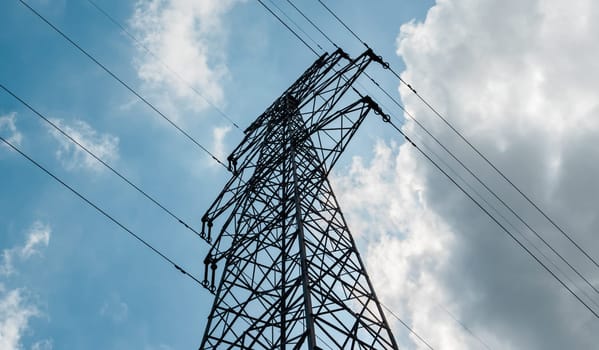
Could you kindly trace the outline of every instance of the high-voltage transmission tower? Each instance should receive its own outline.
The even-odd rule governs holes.
[[[330,55],[323,55],[261,115],[245,131],[245,137],[227,159],[233,175],[204,216],[202,234],[213,245],[205,259],[204,285],[216,295],[199,349],[398,349],[397,345],[387,322],[328,179],[331,170],[365,118],[372,111],[387,118],[368,95],[351,102],[345,94],[372,61],[383,63],[370,49],[353,60],[340,49]]]

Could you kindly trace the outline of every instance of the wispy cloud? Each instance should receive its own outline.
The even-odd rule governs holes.
[[[52,119],[52,122],[58,126],[79,143],[85,147],[99,158],[108,163],[115,161],[119,156],[119,138],[110,134],[100,134],[84,121],[80,120],[76,120],[69,124],[61,119]],[[66,138],[60,133],[54,129],[48,129],[51,134],[59,144],[58,149],[55,154],[58,160],[62,162],[63,166],[69,170],[75,170],[82,169],[94,171],[99,171],[103,169],[102,165],[78,146]]]
[[[40,253],[40,249],[48,246],[51,234],[51,229],[49,225],[37,221],[32,224],[27,233],[27,236],[25,244],[21,246],[16,246],[12,248],[3,250],[2,255],[2,262],[0,265],[0,276],[11,276],[15,271],[14,264],[15,260],[24,261],[35,255]]]
[[[136,3],[134,13],[129,23],[145,47],[151,50],[151,54],[140,48],[136,61],[137,71],[147,90],[158,98],[161,104],[173,108],[175,104],[196,111],[204,109],[207,105],[205,101],[190,89],[189,85],[194,87],[213,103],[220,104],[223,100],[222,81],[227,78],[228,72],[225,62],[225,51],[226,32],[222,23],[222,17],[233,5],[237,0],[140,0]]]
[[[21,339],[25,333],[29,328],[30,319],[43,315],[35,303],[31,300],[29,292],[26,288],[8,288],[4,283],[0,282],[0,349],[13,350],[22,349]],[[15,262],[23,262],[35,255],[40,253],[41,248],[48,246],[50,238],[51,230],[49,226],[40,222],[35,222],[27,232],[25,243],[3,251],[2,258],[2,262],[0,266],[0,277],[7,278],[16,273]],[[44,340],[36,342],[32,346],[32,350],[47,350],[52,349],[52,340]]]
[[[217,127],[213,129],[213,147],[214,153],[216,157],[222,160],[227,157],[227,153],[225,141],[226,136],[232,129],[229,125],[224,127]]]
[[[12,112],[5,115],[0,115],[0,135],[8,141],[18,147],[21,144],[23,137],[21,133],[18,130],[16,126],[16,112]],[[2,147],[9,147],[2,142]]]

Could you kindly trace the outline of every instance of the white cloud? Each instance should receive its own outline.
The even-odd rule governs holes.
[[[140,48],[136,63],[138,75],[145,84],[146,89],[156,97],[164,107],[174,110],[174,105],[185,107],[197,112],[207,106],[206,102],[189,88],[189,84],[199,91],[210,101],[219,104],[223,101],[222,81],[227,78],[228,70],[225,64],[225,51],[226,34],[221,19],[237,0],[138,0],[130,24],[142,42],[154,55],[150,54]]]
[[[21,349],[21,339],[29,324],[30,319],[40,315],[39,311],[32,303],[27,300],[25,291],[22,289],[17,289],[7,290],[4,286],[0,284],[0,349],[13,350]]]
[[[51,229],[49,225],[37,221],[32,224],[27,233],[26,243],[22,246],[18,246],[8,249],[4,249],[2,253],[2,264],[0,264],[0,276],[9,276],[15,273],[14,263],[16,259],[23,261],[27,260],[32,256],[40,253],[39,249],[48,246],[51,234]]]
[[[16,114],[17,113],[13,112],[8,114],[0,116],[0,135],[3,137],[9,142],[16,146],[20,145],[22,141],[22,134],[18,130],[16,126]],[[9,147],[2,142],[2,147]]]
[[[0,282],[0,349],[13,350],[22,349],[21,340],[24,334],[29,328],[29,323],[32,318],[41,316],[42,314],[35,304],[30,298],[27,289],[23,288],[18,288],[10,289]],[[39,248],[48,246],[51,232],[50,226],[35,221],[28,231],[26,241],[22,246],[17,246],[3,251],[2,260],[0,267],[0,277],[8,277],[16,272],[14,265],[15,260],[24,261],[39,253]],[[37,341],[32,346],[32,350],[47,350],[52,349],[52,344],[51,340]]]
[[[213,130],[213,146],[212,148],[216,157],[222,160],[226,159],[227,153],[225,141],[226,136],[231,130],[231,126],[226,126],[224,127],[215,127]]]
[[[599,5],[589,0],[576,2],[500,0],[438,0],[423,23],[413,22],[402,26],[397,47],[408,68],[402,75],[476,145],[596,257],[599,249],[594,233],[599,230],[598,204],[599,152],[596,141],[599,135],[599,60],[599,43],[595,38],[599,25],[590,19],[599,17]],[[370,164],[355,159],[349,175],[337,175],[340,201],[352,227],[358,227],[369,240],[365,259],[379,295],[406,319],[437,349],[477,349],[485,347],[441,311],[437,304],[445,305],[493,349],[590,349],[596,346],[599,325],[592,315],[520,249],[432,166],[409,146],[398,147],[378,144]],[[406,88],[399,89],[406,107],[487,181],[594,282],[599,276],[569,245],[458,141]],[[424,135],[409,121],[403,128],[409,134]],[[413,338],[411,347],[426,348]]]
[[[49,225],[36,221],[32,226],[29,231],[28,237],[25,246],[20,250],[20,254],[23,259],[26,259],[30,257],[35,254],[39,254],[38,247],[47,247],[49,243],[51,233],[51,229]]]
[[[395,144],[387,145],[379,141],[375,147],[373,159],[366,166],[360,157],[354,158],[348,173],[333,179],[334,185],[354,236],[368,242],[366,258],[366,263],[379,298],[392,310],[412,324],[413,328],[427,339],[430,317],[438,317],[440,305],[450,304],[445,295],[440,292],[439,282],[434,277],[447,262],[453,239],[450,229],[437,214],[428,209],[425,198],[427,189],[424,179],[414,174],[419,164],[409,151],[409,144],[399,147]],[[443,327],[435,329],[437,336],[447,349],[464,349],[469,340],[454,328],[458,325],[448,323],[444,314]],[[403,330],[402,326],[388,313],[388,319],[396,330]],[[412,334],[412,343],[422,345]],[[411,314],[412,309],[417,309],[418,313]],[[409,294],[410,298],[397,297]],[[402,343],[402,348],[410,347]]]
[[[108,163],[115,161],[119,156],[118,143],[119,145],[119,138],[110,134],[100,134],[84,121],[80,120],[76,120],[69,124],[60,119],[52,119],[52,122],[63,130],[79,143],[85,147],[99,158]],[[103,165],[53,128],[49,130],[59,144],[56,156],[68,170],[73,170],[82,169],[94,171],[99,171],[103,169]]]

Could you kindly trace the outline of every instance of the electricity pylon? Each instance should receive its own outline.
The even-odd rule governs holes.
[[[372,61],[383,63],[370,49],[353,60],[340,49],[330,55],[323,55],[261,115],[245,131],[245,137],[228,158],[229,167],[233,175],[204,216],[202,234],[213,245],[205,259],[204,286],[216,294],[200,348],[208,349],[398,349],[328,179],[329,173],[370,110],[385,116],[368,95],[350,103],[345,95],[359,76]],[[212,228],[216,226],[221,228],[214,234]],[[219,283],[215,281],[217,275],[221,275]]]

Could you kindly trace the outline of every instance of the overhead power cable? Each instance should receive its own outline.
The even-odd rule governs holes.
[[[559,225],[534,201],[525,193],[493,163],[475,146],[460,132],[441,114],[410,85],[402,81],[415,95],[461,139],[498,174],[547,220],[554,227],[592,263],[599,269],[599,263],[577,242],[572,238],[571,234],[568,233]],[[401,79],[399,75],[390,68],[391,72],[397,77]]]
[[[320,0],[317,0],[333,17],[337,19],[337,21],[343,25],[353,36],[367,48],[369,48],[369,47],[358,35],[341,20],[325,3]]]
[[[509,178],[492,162],[458,130],[454,127],[452,123],[448,120],[421,95],[417,91],[412,85],[407,82],[389,65],[386,68],[404,85],[438,118],[445,124],[482,159],[487,164],[505,181],[515,190],[547,220],[555,228],[591,262],[595,267],[599,268],[599,263],[577,242],[573,239],[570,233],[568,233],[559,225],[534,201]],[[361,43],[367,47],[369,47],[342,19],[321,0],[317,0],[327,11]]]
[[[518,233],[523,240],[527,243],[552,266],[569,282],[574,286],[591,302],[599,309],[599,304],[583,289],[576,283],[548,256],[518,228],[509,220],[491,203],[467,181],[449,164],[432,149],[424,144],[422,144],[424,149],[425,147],[429,153],[441,163],[460,181],[485,204],[501,219],[509,225],[514,232]],[[581,275],[578,275],[594,290],[596,290],[594,286],[588,282],[588,280]],[[572,267],[567,262],[565,263]]]
[[[57,33],[102,69],[145,104],[177,130],[189,140],[223,167],[228,170],[228,167],[210,151],[193,137],[146,99],[142,96],[134,89],[84,49],[77,43],[27,3],[23,0],[18,0],[22,4],[34,14],[49,26]]]
[[[465,179],[442,157],[433,149],[427,146],[421,138],[421,145],[435,158],[441,163],[460,181],[481,200],[497,215],[512,228],[513,231],[518,233],[521,237],[568,281],[574,286],[591,302],[599,309],[599,304],[583,289],[575,282],[548,256],[518,228],[499,211],[499,209],[474,188],[470,182]],[[533,233],[555,254],[571,269],[594,291],[597,292],[597,288],[574,267],[533,229],[524,221],[520,217],[520,221]],[[490,191],[478,176],[471,172],[468,173],[473,177],[489,191]],[[373,98],[374,101],[382,107],[382,110],[390,110],[385,105]],[[471,170],[461,163],[459,159],[455,159],[465,170]],[[511,208],[499,198],[497,198],[509,211]],[[400,105],[401,109],[409,115],[409,111],[407,111]],[[455,158],[455,156],[448,150],[445,151],[449,153]],[[398,117],[394,116],[395,119],[402,120]],[[464,329],[470,333],[470,329]],[[486,348],[488,346],[481,341]],[[438,143],[443,147],[443,143]]]
[[[0,82],[0,88],[9,94],[45,122],[85,152],[96,160],[145,197],[165,212],[179,223],[198,236],[201,237],[200,233],[194,229],[182,219],[167,208],[152,196],[131,181],[110,165],[100,158],[81,143],[75,139],[55,123],[18,96],[12,91],[2,84]]]
[[[285,27],[301,42],[312,52],[317,56],[321,56],[315,51],[315,49],[310,46],[302,37],[286,23],[275,13],[261,0],[257,0],[261,5]]]
[[[104,210],[90,200],[78,191],[66,183],[46,168],[25,153],[12,143],[1,136],[0,137],[0,141],[4,142],[9,147],[18,153],[27,160],[63,186],[101,214],[118,226],[148,249],[165,261],[170,264],[176,269],[191,279],[198,284],[202,285],[199,279],[198,279],[174,261],[123,224]]]
[[[457,323],[464,329],[475,339],[481,344],[488,350],[492,350],[490,346],[473,332],[468,326],[461,321],[448,310],[440,304],[436,304],[446,313]]]
[[[514,216],[547,247],[580,278],[596,293],[599,294],[599,289],[591,283],[588,279],[546,240],[541,236],[539,232],[535,229],[520,215],[491,188],[462,161],[422,124],[420,122],[416,117],[384,89],[380,85],[380,84],[369,75],[365,73],[372,83],[376,85],[381,91],[399,107],[407,118],[415,122],[420,129],[421,129],[453,159],[489,193],[498,201]],[[480,194],[479,196],[484,199]]]
[[[182,75],[172,68],[156,54],[145,45],[144,45],[142,41],[135,36],[122,24],[112,15],[93,0],[87,0],[92,6],[112,23],[116,26],[137,45],[163,66],[163,68],[172,74],[177,79],[185,85],[192,91],[210,105],[213,109],[217,111],[219,115],[233,125],[238,130],[242,131],[238,124],[229,116],[192,84],[181,76]]]
[[[599,320],[599,314],[592,308],[558,276],[512,233],[477,200],[461,185],[453,178],[435,161],[398,127],[389,119],[385,121],[390,124],[395,130],[421,154],[430,162],[462,192],[481,210],[507,234],[539,264],[588,310]]]
[[[316,29],[324,38],[336,48],[340,48],[339,47],[336,43],[332,41],[330,37],[319,28],[308,16],[291,1],[290,0],[286,0],[298,13]]]
[[[290,22],[302,33],[322,51],[325,51],[315,39],[305,31],[302,27],[298,25],[296,21],[291,18],[285,11],[272,0],[268,0],[270,3],[272,5],[287,18],[288,21]]]
[[[571,283],[579,289],[594,305],[599,306],[595,300],[591,297],[567,276],[561,268],[560,268],[532,242],[519,230],[494,206],[483,196],[477,191],[441,157],[436,152],[424,145],[429,151],[451,171],[459,179],[485,203],[518,233],[529,244],[559,272]],[[443,148],[455,158],[458,163],[470,173],[478,182],[484,186],[486,190],[493,193],[498,200],[524,223],[527,228],[532,232],[554,253],[564,262],[593,290],[597,291],[596,287],[593,285],[574,267],[533,229],[503,201],[490,189],[484,184],[480,178],[476,175],[447,149],[444,145],[437,141]],[[461,190],[469,196],[478,205],[479,203],[472,197],[447,173],[440,168],[434,160],[430,159],[436,167],[444,173]],[[416,144],[401,131],[401,135],[405,137],[414,147]],[[488,212],[482,206],[478,206],[488,215],[492,217],[494,216]],[[510,237],[515,238],[501,225],[500,226]],[[390,120],[390,116],[388,120],[383,120],[392,124],[394,128],[398,129]],[[359,96],[363,97],[361,93],[354,89]],[[410,114],[400,105],[399,105],[404,112]],[[377,103],[382,106],[376,99],[372,99]],[[499,223],[496,219],[494,222]]]
[[[416,332],[413,329],[413,328],[404,321],[397,315],[387,306],[381,302],[380,304],[395,318],[411,333],[414,335],[424,344],[431,350],[435,349],[423,338]]]

